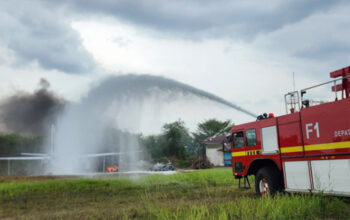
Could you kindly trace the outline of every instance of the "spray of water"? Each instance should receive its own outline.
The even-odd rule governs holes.
[[[193,94],[202,97],[207,98],[213,101],[220,103],[249,115],[255,118],[257,115],[217,96],[202,90],[198,89],[186,84],[177,81],[162,77],[157,76],[145,75],[122,75],[124,76],[111,77],[107,79],[98,87],[89,93],[90,100],[96,101],[97,99],[101,102],[109,101],[111,96],[113,97],[117,97],[121,95],[130,95],[134,97],[141,97],[147,95],[149,95],[153,88],[157,88],[162,91],[176,91]],[[109,93],[108,95],[105,93]]]
[[[121,152],[136,152],[140,150],[138,142],[134,135],[129,134],[126,128],[130,125],[137,125],[142,119],[141,112],[147,100],[157,98],[161,102],[171,102],[171,98],[180,94],[205,98],[228,106],[251,116],[255,117],[255,115],[248,111],[217,96],[190,86],[167,78],[147,75],[122,75],[107,78],[88,92],[87,96],[82,99],[80,103],[66,106],[64,112],[57,122],[55,139],[54,144],[55,148],[54,153],[55,158],[51,165],[51,172],[56,174],[61,173],[65,174],[98,171],[103,171],[106,161],[101,166],[101,159],[79,159],[72,155],[78,155],[94,153],[100,153],[108,151]],[[140,169],[142,165],[139,161],[143,154],[137,153],[132,153],[119,156],[118,158],[109,158],[107,162],[110,163],[116,162],[124,170]],[[159,105],[153,103],[150,111],[159,111]]]

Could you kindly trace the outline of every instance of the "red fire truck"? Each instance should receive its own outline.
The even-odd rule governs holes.
[[[330,73],[330,75],[334,80],[296,92],[291,92],[285,95],[287,114],[277,117],[272,114],[265,114],[258,117],[257,121],[234,126],[231,131],[229,140],[231,141],[233,174],[236,179],[243,179],[245,187],[250,186],[247,176],[255,174],[255,190],[258,195],[273,194],[278,191],[297,192],[320,192],[337,195],[350,196],[350,66]],[[330,85],[335,97],[329,102],[318,102],[318,105],[312,105],[313,101],[304,98],[306,93],[317,87]]]

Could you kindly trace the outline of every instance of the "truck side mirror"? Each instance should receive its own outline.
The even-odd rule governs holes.
[[[227,135],[229,136],[226,136],[226,138],[229,144],[230,143],[233,141],[233,140],[231,135]]]

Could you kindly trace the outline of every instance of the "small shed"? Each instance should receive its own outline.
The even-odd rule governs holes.
[[[202,141],[202,144],[204,144],[205,148],[206,155],[209,161],[215,166],[231,166],[231,151],[230,146],[227,140],[225,135],[218,135],[220,136],[211,137],[206,139]]]

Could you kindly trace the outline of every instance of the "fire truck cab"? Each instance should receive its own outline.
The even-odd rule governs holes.
[[[286,108],[288,112],[286,115],[275,117],[271,114],[265,114],[258,117],[256,121],[249,123],[234,126],[230,133],[230,138],[232,153],[232,160],[233,174],[236,179],[245,178],[250,175],[255,175],[255,190],[258,195],[273,194],[278,191],[299,192],[320,192],[337,195],[350,196],[350,66],[331,73],[331,77],[336,79],[332,81],[302,90],[298,92],[291,92],[286,95]],[[303,96],[308,90],[318,86],[329,85],[329,83],[335,83],[331,88],[335,95],[335,100],[310,107],[310,100],[303,100]]]

